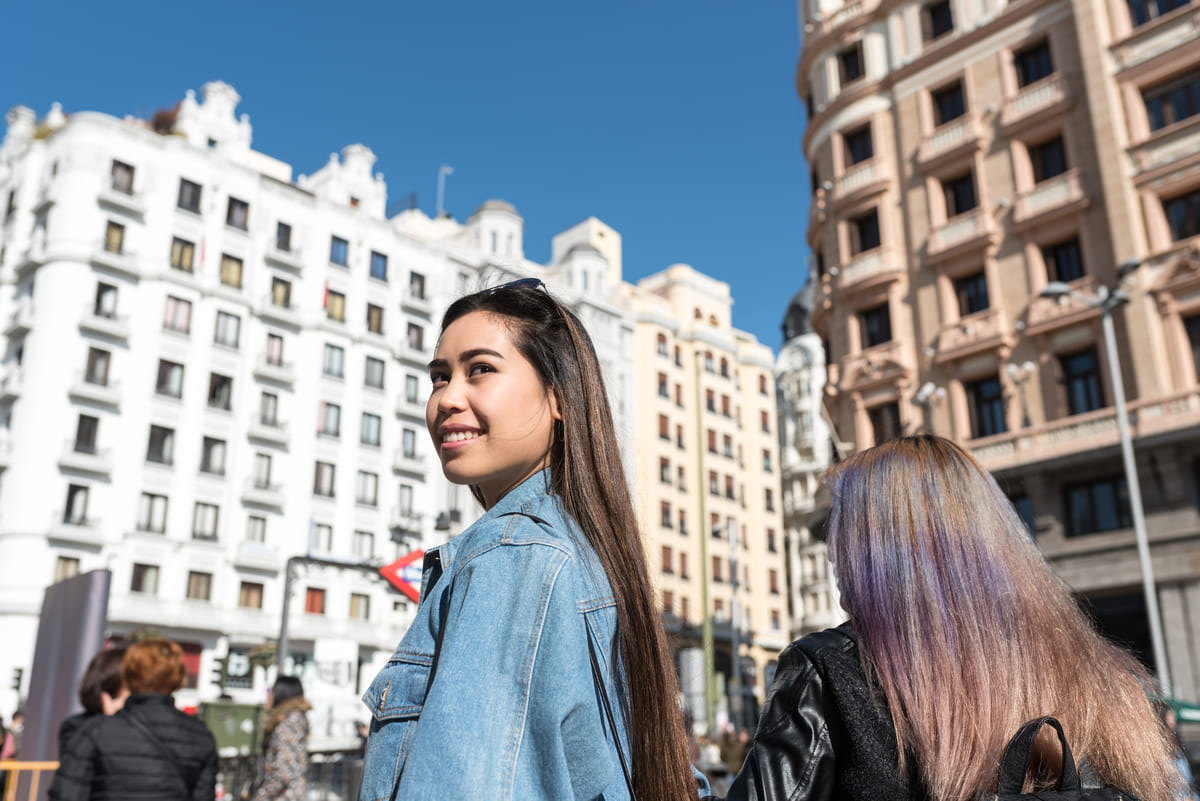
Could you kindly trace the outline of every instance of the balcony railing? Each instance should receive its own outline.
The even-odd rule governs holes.
[[[941,255],[958,246],[968,244],[991,235],[993,228],[991,217],[983,207],[977,207],[972,210],[952,218],[934,229],[928,241],[928,255],[932,257]]]
[[[1002,128],[1008,129],[1032,118],[1043,114],[1059,105],[1066,106],[1071,99],[1063,74],[1057,72],[1021,88],[1017,94],[1005,101],[1000,116],[1000,124]]]
[[[69,439],[65,443],[58,461],[59,466],[66,469],[103,475],[110,475],[114,466],[110,449],[97,449],[93,446],[77,442],[73,439]]]
[[[996,346],[1004,342],[1007,332],[1007,320],[1001,310],[994,307],[960,319],[943,327],[940,331],[937,341],[937,358],[942,361],[960,358],[972,352]]]
[[[1018,197],[1014,207],[1014,223],[1021,223],[1050,214],[1056,211],[1071,207],[1086,200],[1081,184],[1079,169],[1072,169],[1040,183]]]
[[[982,131],[978,118],[972,113],[968,113],[936,128],[927,136],[918,148],[917,159],[919,166],[926,167],[939,158],[969,147],[973,148],[981,141]]]
[[[903,344],[896,339],[847,356],[843,361],[844,371],[844,388],[874,382],[892,374],[894,365],[903,365]]]
[[[1131,156],[1137,173],[1143,173],[1165,165],[1169,165],[1185,157],[1200,152],[1200,119],[1192,118],[1186,123],[1182,123],[1168,131],[1154,133],[1146,140],[1130,148]]]
[[[1026,322],[1026,335],[1032,335],[1049,329],[1069,325],[1098,315],[1098,310],[1079,299],[1070,295],[1052,298],[1036,296],[1030,299]],[[1081,294],[1094,294],[1097,284],[1095,278],[1089,275],[1070,283],[1072,290],[1079,290]]]
[[[845,290],[865,284],[876,278],[894,275],[898,277],[901,273],[898,266],[885,248],[876,249],[860,254],[847,264],[837,269],[836,277],[838,290]]]
[[[861,191],[867,191],[879,185],[885,184],[889,179],[887,173],[881,166],[878,159],[872,158],[854,165],[848,169],[836,180],[832,202],[839,203]]]
[[[12,313],[4,333],[9,337],[20,336],[29,332],[33,326],[34,311],[33,298],[24,294],[17,302],[16,307]]]

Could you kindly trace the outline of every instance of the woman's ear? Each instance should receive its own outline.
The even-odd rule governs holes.
[[[552,418],[561,422],[563,419],[556,392],[551,388],[548,392],[548,397]]]

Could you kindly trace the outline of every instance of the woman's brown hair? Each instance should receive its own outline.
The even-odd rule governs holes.
[[[132,693],[163,694],[169,695],[182,686],[186,677],[186,671],[180,646],[169,640],[161,638],[148,638],[129,646],[122,661],[122,674],[126,685]]]
[[[495,288],[461,298],[448,308],[440,330],[475,310],[490,313],[508,325],[516,348],[533,365],[547,390],[554,393],[563,419],[556,422],[550,460],[552,488],[568,514],[576,521],[599,560],[611,585],[616,607],[617,643],[612,664],[623,666],[632,756],[632,780],[637,797],[646,801],[695,799],[696,789],[689,765],[686,735],[678,702],[678,683],[654,597],[641,535],[629,493],[599,361],[589,336],[576,316],[547,292],[527,284]]]

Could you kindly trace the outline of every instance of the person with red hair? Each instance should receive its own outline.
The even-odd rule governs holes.
[[[171,694],[182,686],[186,675],[182,650],[176,643],[160,638],[149,638],[129,646],[122,661],[122,678],[130,693],[122,709],[111,716],[99,716],[85,723],[69,741],[49,790],[50,801],[114,801],[135,798],[141,801],[211,801],[215,795],[217,756],[214,736],[203,723],[177,709]]]

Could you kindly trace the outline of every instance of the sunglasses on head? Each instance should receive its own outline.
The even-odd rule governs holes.
[[[541,278],[530,277],[515,280],[484,290],[485,293],[490,294],[503,290],[514,289],[538,289],[547,290]]]

